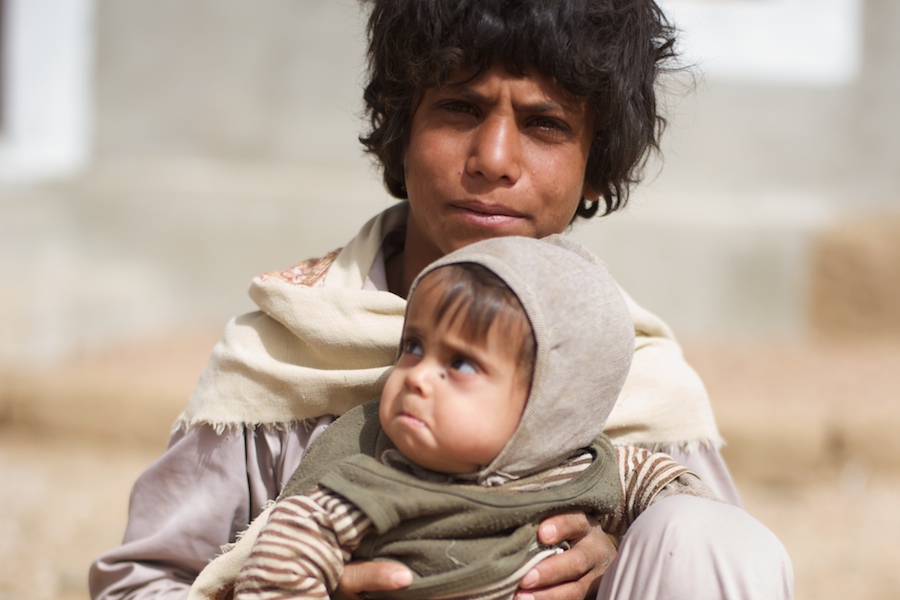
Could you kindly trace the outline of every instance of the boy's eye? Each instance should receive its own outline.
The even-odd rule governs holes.
[[[531,125],[541,132],[545,135],[554,136],[565,136],[572,135],[572,131],[568,124],[561,120],[550,117],[536,117],[531,120]]]
[[[563,129],[562,124],[558,121],[554,119],[550,118],[541,117],[539,118],[535,118],[533,122],[536,126],[546,129]]]
[[[448,100],[440,104],[440,106],[443,110],[454,113],[470,114],[474,114],[475,108],[469,103],[457,100]]]
[[[471,374],[473,375],[478,373],[476,366],[470,361],[466,359],[460,358],[455,360],[454,360],[451,366],[454,370],[464,374]]]

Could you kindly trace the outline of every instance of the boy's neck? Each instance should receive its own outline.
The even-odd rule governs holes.
[[[385,260],[386,277],[389,291],[403,298],[407,298],[413,281],[425,267],[442,256],[439,250],[422,238],[421,234],[412,222],[412,216],[410,213],[402,249]]]
[[[387,283],[389,291],[406,299],[409,289],[409,284],[404,285],[403,271],[406,253],[402,250],[386,259],[385,266]]]

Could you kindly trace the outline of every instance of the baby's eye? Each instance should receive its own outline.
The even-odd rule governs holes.
[[[406,340],[403,345],[403,354],[409,354],[419,356],[423,355],[423,350],[421,345],[418,341],[414,340]]]
[[[455,370],[461,373],[466,374],[477,374],[477,369],[473,362],[462,358],[458,358],[452,363],[451,367]]]

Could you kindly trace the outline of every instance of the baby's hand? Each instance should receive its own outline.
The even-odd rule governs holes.
[[[405,588],[412,583],[412,572],[402,564],[389,562],[361,562],[347,564],[336,591],[333,597],[339,600],[358,600],[360,592],[385,591]]]
[[[542,561],[526,574],[515,597],[519,600],[581,600],[595,596],[603,574],[616,555],[616,550],[611,541],[594,519],[587,516],[582,512],[567,512],[545,519],[539,527],[538,538],[542,544],[557,544],[566,540],[572,544],[570,549]]]

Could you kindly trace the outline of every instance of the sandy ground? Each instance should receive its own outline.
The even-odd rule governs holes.
[[[736,347],[708,342],[686,343],[686,353],[707,383],[723,433],[730,443],[724,450],[748,509],[780,537],[794,560],[797,599],[880,599],[896,597],[900,584],[900,444],[895,433],[900,425],[900,343],[823,345],[760,343]],[[135,476],[163,450],[168,426],[178,413],[217,336],[216,332],[198,332],[148,341],[80,359],[48,371],[20,371],[0,374],[0,532],[0,600],[48,599],[65,600],[87,598],[86,572],[92,557],[118,543],[124,529],[129,490]]]

